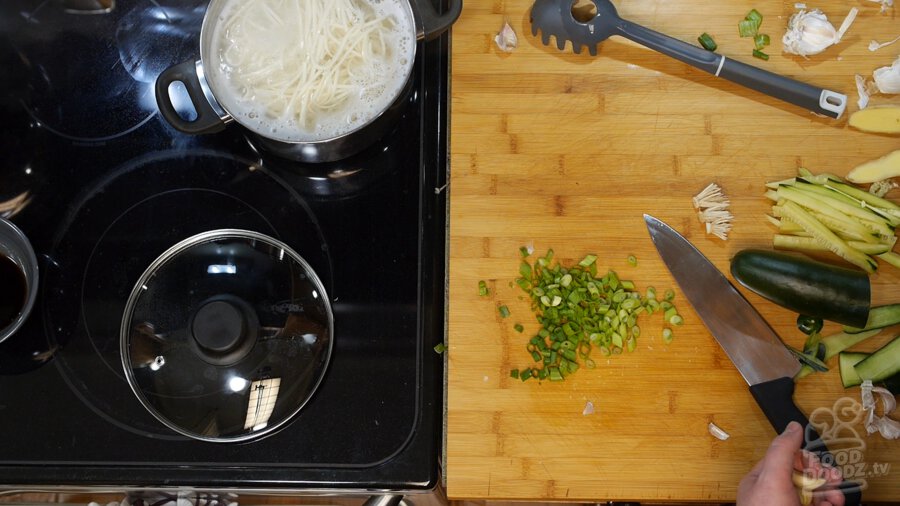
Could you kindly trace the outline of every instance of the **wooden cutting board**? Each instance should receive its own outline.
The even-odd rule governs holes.
[[[762,197],[765,182],[793,176],[798,167],[844,175],[855,165],[900,148],[900,139],[849,130],[845,120],[828,120],[692,69],[681,63],[617,38],[605,42],[596,58],[546,47],[530,34],[529,0],[468,0],[452,34],[452,80],[447,439],[446,487],[451,498],[580,500],[734,500],[739,480],[765,452],[774,432],[750,396],[746,384],[683,297],[675,297],[686,322],[669,346],[660,341],[660,317],[641,318],[642,333],[635,352],[598,360],[596,370],[583,369],[562,383],[514,380],[508,372],[532,363],[524,345],[538,326],[519,288],[510,286],[518,271],[520,245],[531,245],[539,255],[552,248],[564,263],[576,262],[589,252],[599,255],[598,264],[634,281],[640,291],[651,285],[661,291],[675,285],[648,238],[641,214],[650,213],[678,228],[725,273],[731,255],[747,247],[770,247],[773,230],[764,220],[770,204]],[[871,53],[866,47],[873,38],[883,42],[900,35],[896,11],[880,14],[877,3],[826,0],[808,5],[823,9],[837,26],[853,5],[861,12],[842,43],[806,60],[782,54],[780,39],[794,7],[794,1],[617,0],[620,15],[688,42],[709,31],[724,55],[849,95],[849,113],[857,109],[853,75],[891,64],[900,51],[900,43]],[[900,501],[900,442],[867,436],[861,423],[848,423],[841,434],[845,444],[856,447],[868,482],[867,501]],[[735,227],[727,242],[705,236],[690,199],[710,182],[718,182],[731,199]],[[828,414],[839,400],[859,402],[859,389],[842,390],[837,369],[800,381],[795,398],[802,411]],[[750,58],[752,41],[737,37],[737,23],[753,7],[765,16],[761,31],[771,34],[770,62]],[[793,325],[796,315],[743,291],[789,345],[800,346],[804,338]],[[878,302],[900,301],[900,271],[885,265],[874,278]],[[519,47],[511,54],[500,53],[492,40],[506,17],[519,36]],[[707,431],[712,421],[732,435],[726,442],[715,439]],[[896,333],[896,328],[860,347],[870,351]],[[478,297],[478,280],[486,280],[491,296]],[[497,306],[508,305],[511,317],[500,318]],[[588,401],[594,405],[594,414],[582,414]],[[638,257],[637,267],[627,264],[628,254]],[[517,322],[526,328],[522,335],[513,329]]]

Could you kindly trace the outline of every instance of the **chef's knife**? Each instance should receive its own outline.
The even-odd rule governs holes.
[[[751,394],[777,432],[781,433],[791,421],[797,421],[806,428],[805,447],[827,462],[833,461],[824,442],[809,425],[808,419],[793,403],[794,384],[793,377],[800,369],[799,363],[764,319],[720,271],[695,247],[675,230],[658,219],[645,214],[644,218],[652,240],[664,262],[687,298],[713,336],[725,351],[749,385]],[[845,480],[840,487],[846,498],[846,505],[858,505],[861,499],[859,485]]]

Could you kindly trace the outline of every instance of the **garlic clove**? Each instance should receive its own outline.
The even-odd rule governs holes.
[[[873,73],[873,77],[876,87],[881,93],[890,94],[896,94],[900,93],[900,57],[898,57],[891,66],[878,68]]]
[[[801,10],[793,15],[789,20],[787,30],[783,37],[784,52],[800,55],[804,57],[821,53],[826,49],[840,41],[840,32],[828,21],[827,16],[820,10],[816,9],[812,11]],[[856,13],[852,9],[841,28],[845,31],[855,17]]]

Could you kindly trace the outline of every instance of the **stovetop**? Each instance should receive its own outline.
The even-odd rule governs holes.
[[[419,45],[411,90],[396,128],[379,142],[350,159],[324,164],[301,164],[267,156],[237,124],[216,135],[190,136],[175,132],[156,112],[152,82],[167,66],[199,57],[199,30],[206,2],[195,0],[117,0],[106,13],[75,13],[72,8],[93,2],[6,0],[0,4],[0,212],[26,232],[40,260],[40,286],[36,306],[22,330],[0,345],[0,489],[21,486],[223,487],[249,489],[425,489],[435,485],[439,472],[442,358],[431,350],[443,337],[445,230],[447,36]],[[285,428],[260,440],[237,444],[208,443],[181,436],[161,424],[144,409],[126,383],[119,355],[119,326],[129,292],[149,263],[172,245],[197,233],[224,227],[258,231],[287,243],[309,263],[324,283],[335,313],[334,348],[325,378],[308,404]]]

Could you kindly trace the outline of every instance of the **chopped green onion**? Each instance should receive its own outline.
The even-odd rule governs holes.
[[[671,289],[669,289],[665,291],[665,296],[664,294],[665,301],[669,302],[673,300],[675,296],[675,292]]]
[[[634,266],[632,267],[637,266],[637,260],[636,256],[632,254],[627,257],[627,262],[628,260],[629,265]]]
[[[739,33],[740,37],[744,38],[749,37],[754,37],[758,32],[758,25],[754,21],[745,19],[739,22]]]
[[[713,39],[709,34],[705,32],[698,37],[698,41],[703,48],[709,51],[714,51],[717,49],[717,45]]]
[[[523,258],[526,257],[528,257],[530,254],[528,248],[524,246],[521,246],[520,249],[520,253]]]
[[[769,35],[765,34],[757,34],[754,38],[755,49],[761,50],[770,44],[770,39]]]
[[[486,296],[490,293],[488,289],[487,284],[484,280],[480,280],[478,283],[478,288],[480,297],[481,296]]]
[[[646,313],[651,314],[661,308],[666,311],[664,324],[673,325],[671,320],[679,314],[670,300],[674,298],[674,291],[666,291],[667,301],[656,301],[656,290],[652,287],[647,290],[647,299],[635,290],[635,283],[629,280],[621,280],[613,270],[598,276],[597,255],[587,254],[579,263],[569,266],[553,262],[553,251],[549,249],[545,256],[538,257],[530,264],[526,259],[520,262],[518,284],[530,299],[535,316],[541,327],[527,342],[526,349],[533,359],[532,366],[519,372],[519,378],[523,381],[533,378],[561,381],[582,367],[593,368],[597,365],[590,357],[594,347],[598,347],[602,355],[607,357],[636,349],[641,330],[637,324],[639,314]],[[517,322],[514,327],[519,333],[524,332],[524,326]],[[636,264],[636,258],[630,254],[629,263]],[[502,315],[508,316],[508,312],[498,308]]]
[[[438,344],[433,347],[434,351],[438,354],[443,354],[445,350],[446,352],[446,347],[444,343],[443,342]]]
[[[664,328],[662,332],[662,338],[665,344],[670,344],[672,341],[674,336],[672,330],[668,328]]]
[[[530,282],[532,278],[532,271],[531,267],[526,261],[521,262],[519,272],[522,278]]]
[[[679,326],[683,324],[683,319],[680,315],[676,314],[675,314],[668,320],[670,324],[674,325]]]
[[[523,382],[528,381],[526,380],[531,379],[532,375],[532,369],[530,368],[526,368],[519,373],[519,379]]]
[[[502,305],[498,307],[498,309],[499,313],[502,318],[506,318],[510,316],[510,312],[507,306],[506,305]]]
[[[751,9],[751,11],[745,16],[745,20],[753,22],[757,29],[760,27],[763,20],[763,16],[755,9]]]
[[[752,53],[753,56],[760,59],[765,60],[769,60],[769,55],[757,49],[754,49]]]
[[[511,369],[510,374],[511,377],[515,379],[518,379],[519,377],[519,370],[517,369]]]

